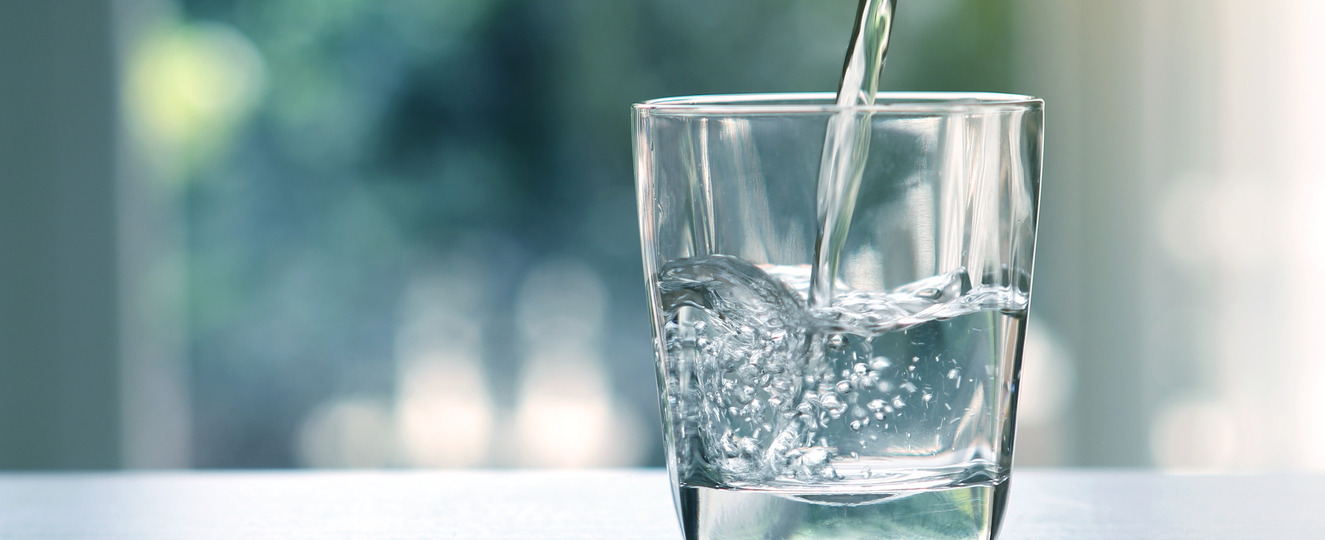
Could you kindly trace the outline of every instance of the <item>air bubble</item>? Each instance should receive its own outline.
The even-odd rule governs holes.
[[[855,420],[849,423],[851,429],[855,431],[859,431],[863,428],[864,424],[859,420]]]
[[[820,404],[826,407],[833,407],[841,405],[841,403],[837,396],[833,394],[825,394],[819,397]]]
[[[807,478],[811,478],[819,475],[826,467],[831,456],[830,450],[822,446],[817,446],[808,450],[797,459],[800,476]]]
[[[733,458],[740,455],[740,449],[734,440],[731,432],[727,431],[719,438],[719,444],[724,454],[728,457]]]
[[[827,411],[832,419],[839,419],[848,407],[840,401],[835,394],[826,394],[820,397],[820,403]]]
[[[863,363],[856,363],[852,368],[854,373],[859,374],[863,374],[868,371],[868,367]]]
[[[839,394],[845,394],[851,392],[852,388],[850,383],[846,381],[841,381],[836,384],[835,389]]]
[[[890,366],[890,362],[887,358],[882,356],[879,356],[872,359],[870,367],[875,370],[881,370],[885,369]]]

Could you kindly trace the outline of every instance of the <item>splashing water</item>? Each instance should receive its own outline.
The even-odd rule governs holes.
[[[805,267],[757,266],[730,256],[714,255],[670,262],[660,270],[659,285],[667,322],[664,327],[666,387],[682,478],[689,484],[722,487],[857,489],[867,485],[896,487],[901,482],[950,482],[957,476],[992,474],[995,439],[990,401],[1008,373],[1007,340],[1016,339],[1028,303],[1024,293],[1011,286],[973,285],[964,270],[927,278],[887,292],[841,290],[828,308],[808,305],[809,272]]]

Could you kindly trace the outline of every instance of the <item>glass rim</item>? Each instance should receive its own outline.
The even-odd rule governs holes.
[[[865,112],[877,114],[930,114],[960,112],[1011,110],[1033,110],[1042,108],[1044,100],[1028,95],[986,92],[880,92],[876,94],[876,102],[869,106],[840,106],[835,103],[836,95],[828,92],[808,92],[804,93],[762,93],[695,95],[658,98],[633,104],[633,110],[639,114],[692,115],[817,114],[848,112]]]

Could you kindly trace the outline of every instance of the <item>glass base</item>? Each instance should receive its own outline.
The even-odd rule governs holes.
[[[728,490],[705,487],[680,486],[678,495],[682,525],[686,540],[787,539],[936,539],[992,540],[997,532],[1007,497],[1008,483],[1004,482],[963,486],[943,489],[849,495],[818,495],[749,490]]]

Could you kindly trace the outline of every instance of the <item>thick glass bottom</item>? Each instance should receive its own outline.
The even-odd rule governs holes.
[[[703,487],[681,486],[678,492],[682,525],[687,540],[876,539],[934,539],[991,540],[997,532],[1006,500],[1008,483],[1004,481],[954,487],[886,493],[819,495],[778,491],[734,490]]]

